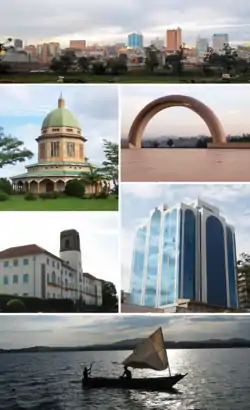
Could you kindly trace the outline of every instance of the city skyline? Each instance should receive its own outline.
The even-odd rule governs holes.
[[[118,96],[116,86],[110,85],[108,87],[101,85],[87,85],[84,89],[84,94],[78,86],[70,85],[65,85],[61,87],[57,85],[49,85],[49,95],[48,88],[41,85],[7,85],[2,87],[1,94],[2,98],[0,102],[0,127],[3,127],[5,135],[10,135],[24,142],[24,146],[33,152],[33,158],[22,163],[6,166],[0,169],[0,177],[9,177],[25,173],[25,166],[36,163],[38,154],[38,146],[36,139],[41,133],[41,127],[44,119],[48,113],[57,108],[61,91],[66,103],[66,107],[77,117],[81,124],[83,136],[87,139],[85,146],[85,155],[93,165],[100,166],[105,158],[103,150],[103,140],[106,139],[118,144]]]
[[[164,203],[169,207],[177,205],[181,202],[190,202],[199,198],[219,208],[222,216],[226,217],[228,223],[235,227],[237,256],[243,252],[247,253],[250,246],[248,231],[250,227],[250,220],[249,216],[250,202],[249,196],[250,192],[250,185],[246,184],[160,184],[136,184],[136,187],[131,184],[122,185],[121,192],[121,199],[122,203],[121,216],[121,224],[122,230],[121,239],[122,271],[122,287],[127,293],[130,289],[130,279],[133,247],[137,228],[147,222],[150,211]]]
[[[178,316],[164,315],[158,316],[138,315],[126,316],[82,316],[72,315],[68,316],[62,315],[58,316],[45,314],[41,316],[12,316],[11,322],[7,316],[0,316],[0,349],[22,348],[36,346],[58,346],[69,347],[86,346],[94,344],[111,344],[126,339],[147,337],[160,326],[162,325],[165,341],[195,341],[213,339],[231,339],[238,335],[242,338],[250,339],[250,320],[249,316],[238,315],[234,316],[228,315]]]
[[[37,3],[35,8],[30,7],[30,0],[24,0],[22,3],[12,0],[3,5],[1,11],[5,17],[1,25],[0,38],[10,37],[23,39],[30,44],[37,42],[58,41],[65,45],[70,39],[84,39],[88,42],[95,43],[101,39],[106,43],[117,41],[118,42],[126,40],[129,33],[140,31],[148,41],[157,36],[165,37],[166,30],[179,26],[183,29],[185,43],[194,43],[199,33],[204,38],[211,38],[214,33],[228,33],[231,42],[239,44],[250,40],[250,27],[249,23],[250,5],[246,0],[241,0],[241,7],[232,0],[225,0],[218,2],[211,0],[209,5],[203,5],[197,0],[192,1],[192,6],[183,0],[157,0],[153,3],[148,0],[140,0],[135,4],[130,0],[118,3],[113,0],[108,0],[104,3],[99,0],[94,0],[90,3],[84,4],[79,0],[66,0],[50,2],[46,0]],[[136,16],[131,19],[131,10],[133,10],[132,16]],[[182,13],[178,12],[181,8]]]
[[[211,85],[205,88],[201,85],[159,85],[139,87],[134,85],[121,86],[121,108],[122,116],[121,121],[122,133],[121,131],[122,138],[126,139],[133,121],[138,113],[149,103],[155,99],[168,95],[186,95],[197,99],[205,104],[212,109],[221,122],[227,135],[240,135],[244,133],[250,132],[250,121],[248,109],[250,100],[248,90],[242,85],[227,85],[227,88],[223,85]],[[163,110],[154,116],[147,125],[143,137],[175,136],[179,137],[205,135],[210,136],[210,133],[204,121],[194,112],[184,107],[171,107],[171,108]]]
[[[82,255],[82,263],[83,271],[92,275],[100,279],[113,282],[117,287],[121,287],[118,272],[120,271],[118,257],[118,217],[116,212],[81,212],[70,212],[52,212],[23,212],[20,219],[20,212],[0,212],[0,223],[1,229],[4,234],[0,238],[0,251],[13,247],[25,245],[35,244],[43,248],[56,256],[60,257],[60,231],[75,229],[79,232]],[[98,249],[98,259],[96,256]]]

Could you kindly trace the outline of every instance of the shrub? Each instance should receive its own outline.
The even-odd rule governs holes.
[[[9,196],[4,192],[0,192],[0,202],[1,202],[5,201],[9,199]]]
[[[9,195],[12,194],[13,191],[11,183],[7,178],[0,178],[0,191],[2,191],[7,194]]]
[[[96,198],[100,199],[104,199],[109,197],[109,193],[107,193],[104,191],[102,191],[102,192],[96,195]]]
[[[32,201],[37,200],[37,196],[34,194],[29,192],[29,193],[26,194],[24,198],[25,200]]]
[[[66,195],[76,197],[81,198],[84,196],[85,192],[85,185],[83,181],[81,180],[71,180],[66,183],[65,192]]]
[[[44,192],[46,193],[41,193],[39,196],[40,198],[45,199],[57,199],[59,197],[59,193],[57,192]]]
[[[26,312],[26,307],[24,303],[21,300],[17,299],[12,299],[8,301],[6,305],[7,311],[7,312],[16,313],[21,313]]]

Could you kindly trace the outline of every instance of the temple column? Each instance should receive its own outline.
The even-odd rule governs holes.
[[[38,181],[37,184],[37,194],[40,194],[40,181]]]

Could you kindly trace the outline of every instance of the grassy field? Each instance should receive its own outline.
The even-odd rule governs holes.
[[[193,74],[190,73],[181,75],[180,77],[174,76],[168,74],[166,75],[148,74],[144,72],[131,72],[119,76],[87,74],[81,73],[71,73],[63,75],[66,81],[73,82],[79,80],[88,83],[105,83],[114,82],[114,78],[116,83],[184,83],[193,81],[197,83],[229,83],[226,81],[222,81],[220,76],[206,77],[201,76],[195,73]],[[58,74],[52,73],[41,74],[22,74],[0,75],[0,82],[35,83],[56,83],[58,78]],[[233,79],[229,81],[231,83],[248,83],[250,80],[250,72],[241,76],[237,79]]]
[[[20,195],[14,195],[10,196],[8,200],[4,202],[0,202],[0,211],[118,211],[118,200],[114,197],[110,197],[106,199],[85,199],[69,197],[65,197],[54,199],[43,199],[39,198],[34,201],[28,201],[24,199],[24,196]]]

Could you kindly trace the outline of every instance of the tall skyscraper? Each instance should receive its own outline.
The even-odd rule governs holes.
[[[168,50],[178,50],[182,44],[182,30],[179,26],[177,29],[171,30],[167,30],[166,35],[166,45]]]
[[[191,204],[182,203],[175,207],[169,208],[162,206],[152,211],[148,223],[137,230],[133,254],[131,274],[131,303],[135,305],[142,305],[150,307],[161,308],[178,305],[178,300],[185,299],[201,302],[214,307],[233,308],[238,308],[235,235],[233,226],[228,225],[224,217],[220,216],[219,209],[199,199]]]
[[[224,46],[224,44],[229,43],[229,38],[228,34],[214,34],[213,37],[212,42],[212,46],[214,50],[214,51],[218,52],[222,50]]]
[[[209,47],[209,43],[207,39],[198,37],[196,44],[197,51],[198,53],[198,57],[203,57],[207,51],[208,47]]]
[[[128,47],[134,48],[137,49],[142,49],[143,47],[143,35],[140,33],[132,33],[128,35]]]

